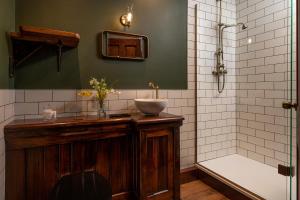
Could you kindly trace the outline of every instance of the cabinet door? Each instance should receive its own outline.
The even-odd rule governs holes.
[[[168,200],[173,199],[174,181],[174,170],[173,135],[171,129],[162,129],[160,130],[150,130],[142,131],[140,136],[141,146],[140,145],[141,151],[141,199],[164,199]]]

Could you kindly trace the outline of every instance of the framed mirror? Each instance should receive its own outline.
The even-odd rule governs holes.
[[[104,31],[101,35],[101,53],[103,58],[115,59],[134,60],[141,60],[141,61],[145,60],[148,56],[148,52],[149,44],[147,36],[126,33],[120,32],[108,31]]]

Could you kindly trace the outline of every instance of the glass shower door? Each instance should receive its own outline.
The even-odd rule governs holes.
[[[288,111],[288,131],[289,135],[288,140],[288,148],[287,152],[289,152],[288,158],[289,168],[289,176],[287,182],[287,192],[288,196],[287,199],[293,200],[297,200],[297,131],[298,125],[297,112],[296,110],[297,106],[296,101],[297,103],[297,72],[296,67],[297,51],[296,53],[297,46],[296,37],[297,39],[296,31],[297,33],[296,20],[296,8],[297,8],[296,4],[297,0],[290,0],[289,4],[289,8],[290,15],[288,24],[289,24],[289,56],[288,60],[289,65],[289,69],[287,74],[288,78],[288,98],[289,104],[291,108]]]
[[[228,184],[227,180],[234,184],[238,185],[240,190],[246,194],[253,193],[268,200],[296,200],[297,139],[296,134],[296,112],[293,107],[296,100],[296,0],[250,0],[236,1],[236,5],[231,5],[229,0],[222,0],[224,13],[235,13],[236,18],[230,19],[231,15],[224,17],[232,20],[228,21],[230,27],[235,24],[245,24],[247,28],[240,27],[224,29],[224,59],[227,72],[224,93],[218,94],[218,80],[210,72],[216,65],[217,60],[215,56],[218,38],[213,27],[218,26],[218,20],[198,17],[199,23],[195,23],[198,31],[196,46],[199,63],[197,67],[197,137],[197,166],[202,170],[207,172]],[[219,14],[220,0],[212,1],[216,8],[212,11],[214,16]],[[199,12],[209,12],[203,6],[199,6]],[[236,12],[226,9],[236,7]]]

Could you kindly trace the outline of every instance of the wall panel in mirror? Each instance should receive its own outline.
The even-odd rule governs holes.
[[[101,53],[103,58],[115,59],[134,60],[144,60],[148,57],[149,47],[149,42],[147,37],[142,35],[132,34],[120,32],[108,31],[104,31],[101,35]]]

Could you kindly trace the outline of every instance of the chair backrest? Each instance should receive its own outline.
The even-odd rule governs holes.
[[[102,176],[95,172],[85,172],[81,173],[73,174],[65,176],[57,183],[52,192],[50,199],[53,200],[112,200],[112,191],[110,183]]]

